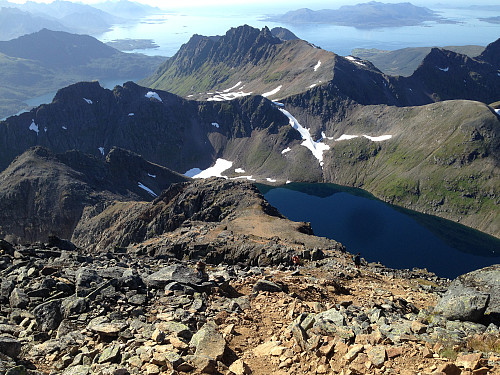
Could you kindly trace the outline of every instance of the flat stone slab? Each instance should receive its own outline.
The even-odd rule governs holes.
[[[175,282],[186,285],[195,286],[202,283],[203,281],[197,274],[195,270],[189,267],[182,265],[172,265],[163,268],[160,270],[146,277],[145,280],[146,285],[152,288],[162,289],[171,282]]]

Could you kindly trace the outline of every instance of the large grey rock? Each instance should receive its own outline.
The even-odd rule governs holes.
[[[15,358],[20,354],[22,345],[19,341],[13,338],[8,336],[4,336],[0,335],[0,353],[2,353],[12,358]]]
[[[64,299],[61,305],[61,311],[64,318],[67,318],[72,315],[77,314],[81,314],[88,311],[90,302],[87,298],[72,296]]]
[[[500,265],[495,265],[465,274],[460,276],[453,281],[447,291],[438,302],[433,312],[443,315],[446,318],[452,320],[477,321],[481,320],[486,313],[498,319],[500,316]]]
[[[28,296],[22,289],[18,288],[14,288],[11,293],[9,298],[10,306],[13,308],[19,308],[23,309],[27,307],[30,301],[29,297]]]
[[[33,313],[37,322],[38,326],[40,330],[46,332],[52,330],[57,329],[59,325],[63,318],[61,312],[61,302],[56,300],[41,304],[34,308]]]
[[[203,280],[198,276],[195,270],[189,267],[182,265],[172,265],[163,268],[145,278],[145,283],[150,287],[154,288],[161,289],[171,282],[177,282],[181,284],[194,285],[200,284]]]
[[[338,330],[346,325],[344,315],[339,311],[335,309],[331,309],[320,313],[316,315],[313,326],[314,330],[328,334],[336,333]]]
[[[216,360],[220,360],[222,357],[226,348],[226,343],[223,337],[216,329],[216,325],[212,322],[208,322],[197,332],[193,336],[189,344],[192,347],[196,348],[195,355],[198,356],[207,357]]]

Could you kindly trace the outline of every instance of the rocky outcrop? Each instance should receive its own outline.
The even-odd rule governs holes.
[[[146,161],[138,155],[121,149],[112,149],[104,160],[75,151],[69,151],[63,154],[56,154],[42,147],[34,147],[18,157],[0,176],[0,235],[24,242],[44,241],[51,235],[70,239],[86,205],[106,204],[113,200],[151,200],[172,183],[189,180],[185,177],[168,169]],[[64,246],[61,242],[53,245]]]
[[[498,324],[500,321],[500,265],[494,265],[462,275],[455,279],[435,307],[434,312],[441,315],[450,320],[457,320],[477,322],[482,321],[494,321]]]

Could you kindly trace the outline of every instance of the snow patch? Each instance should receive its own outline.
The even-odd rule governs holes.
[[[157,100],[161,102],[162,102],[162,100],[159,95],[156,92],[150,91],[144,96],[147,98],[152,98]]]
[[[271,96],[277,93],[281,90],[282,86],[281,84],[280,86],[279,86],[275,89],[273,90],[262,94],[262,96],[268,98],[266,97]]]
[[[285,110],[280,108],[279,110],[286,115],[289,119],[289,123],[294,129],[298,130],[303,140],[305,140],[300,144],[307,148],[312,152],[314,156],[319,162],[322,167],[323,165],[323,152],[331,148],[330,146],[324,143],[320,142],[315,142],[312,138],[308,129],[306,129],[302,126],[299,123],[289,112]]]
[[[93,104],[93,101],[89,99],[85,98],[82,99],[84,100],[89,104]]]
[[[232,180],[242,179],[246,179],[250,181],[256,181],[256,179],[254,179],[252,175],[248,176],[241,176],[230,178]]]
[[[47,127],[44,127],[44,131],[45,133],[49,130],[48,129]]]
[[[152,178],[156,178],[156,175],[155,175],[148,173],[148,176]]]
[[[290,149],[289,147],[285,149],[280,153],[284,154],[290,151],[291,151],[291,147]]]
[[[246,92],[241,91],[237,92],[219,93],[212,97],[207,99],[207,101],[229,101],[237,98],[242,97],[248,96],[252,94],[252,92]]]
[[[284,104],[279,102],[273,101],[273,104],[280,107],[284,107]]]
[[[29,125],[29,130],[31,130],[37,133],[38,136],[39,132],[39,128],[38,126],[34,121],[34,119],[32,119],[32,122],[30,126]]]
[[[155,197],[159,196],[156,193],[146,186],[140,182],[138,182],[138,186],[142,189],[149,193],[151,196]]]
[[[269,182],[274,183],[278,180],[270,178],[267,178],[265,179]]]
[[[339,137],[340,138],[335,139],[335,141],[349,140],[355,138],[359,137],[356,135],[350,135],[344,134]]]
[[[321,65],[321,61],[319,59],[318,63],[314,66],[314,71],[317,71]]]
[[[307,88],[313,88],[318,85],[315,83],[311,85]]]
[[[66,126],[62,126],[63,131],[64,130],[67,130],[67,127]]]
[[[361,66],[365,66],[366,68],[366,65],[360,61],[359,60],[359,59],[353,56],[346,56],[346,60],[347,59],[352,62]]]
[[[101,153],[104,157],[105,152],[104,154],[104,147],[99,147],[98,149]]]
[[[374,142],[378,142],[388,140],[392,138],[392,135],[386,135],[378,136],[374,137],[366,135],[364,135],[362,136]]]
[[[374,142],[378,142],[387,140],[392,138],[392,135],[388,135],[376,136],[375,137],[366,135],[362,135],[362,137],[366,138]],[[334,140],[336,141],[340,141],[353,139],[359,137],[358,135],[351,135],[343,134],[343,135],[336,139]]]
[[[289,184],[293,182],[289,180],[288,180],[287,179],[286,184]]]
[[[233,162],[223,159],[219,158],[218,160],[217,158],[215,165],[192,176],[194,178],[201,178],[218,177],[222,177],[227,178],[227,176],[222,176],[222,173],[228,169],[232,166]]]
[[[497,114],[498,115],[500,116],[500,109],[494,109],[494,110]]]
[[[235,89],[241,85],[242,83],[241,81],[239,82],[235,85],[228,89],[222,91],[225,93],[231,92],[230,91]]]
[[[136,115],[133,113],[129,113],[128,116],[130,117]]]
[[[212,122],[211,125],[217,128],[221,127],[220,126],[217,122]]]
[[[448,72],[449,71],[449,67],[443,68],[438,67],[438,69],[444,72]]]
[[[246,171],[241,168],[236,168],[235,171],[235,173],[246,173],[244,172]]]

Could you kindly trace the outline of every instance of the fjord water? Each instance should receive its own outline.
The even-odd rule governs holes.
[[[500,240],[493,237],[447,220],[395,207],[376,199],[362,190],[346,188],[331,184],[318,184],[292,183],[278,188],[265,185],[258,185],[264,197],[284,215],[291,220],[311,222],[315,235],[331,238],[342,243],[351,254],[359,251],[368,262],[380,262],[384,265],[393,268],[426,268],[442,277],[454,278],[459,275],[500,262]]]
[[[269,15],[283,14],[288,11],[297,9],[297,4],[278,5],[271,2],[267,5],[236,5],[220,7],[212,6],[177,10],[147,17],[136,23],[115,25],[109,32],[94,36],[104,42],[119,39],[153,39],[159,48],[132,51],[150,55],[173,56],[183,44],[187,42],[194,33],[207,36],[224,35],[228,29],[246,24],[258,28],[266,26],[270,28],[279,26],[288,28],[299,37],[322,48],[344,56],[349,55],[354,48],[373,48],[392,50],[409,47],[447,46],[472,44],[485,46],[500,37],[500,25],[484,22],[479,19],[495,16],[494,12],[470,9],[432,8],[441,16],[455,23],[426,22],[417,26],[389,27],[370,29],[364,29],[326,24],[288,24],[266,21]],[[324,3],[318,7],[308,4],[311,9],[321,9],[325,7]]]

